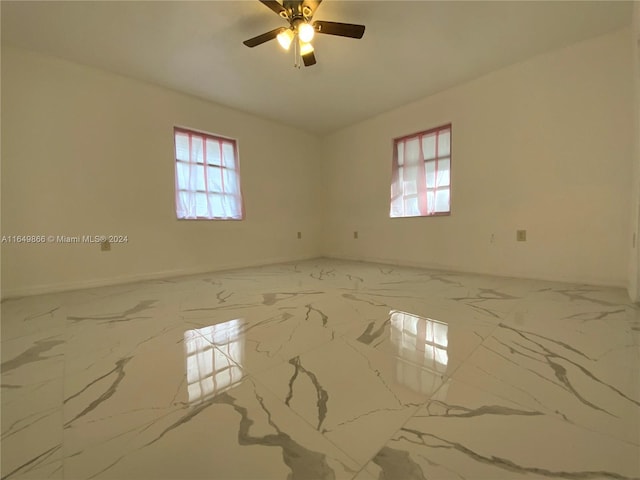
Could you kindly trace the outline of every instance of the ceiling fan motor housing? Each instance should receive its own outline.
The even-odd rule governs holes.
[[[281,15],[288,14],[289,18],[293,19],[297,17],[311,17],[313,12],[309,6],[303,4],[303,2],[299,0],[284,0],[283,5],[285,11],[281,12]]]

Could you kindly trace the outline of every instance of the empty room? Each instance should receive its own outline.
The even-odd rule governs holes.
[[[0,479],[227,480],[640,479],[640,1],[361,1],[351,0],[125,1],[2,1],[1,6],[1,160]]]

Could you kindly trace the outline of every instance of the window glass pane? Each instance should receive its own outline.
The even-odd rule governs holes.
[[[204,174],[204,167],[201,165],[197,165],[192,167],[192,176],[194,177],[192,180],[192,186],[196,188],[194,189],[200,191],[205,191],[206,189]]]
[[[207,163],[211,165],[219,165],[221,164],[219,143],[211,139],[207,139],[206,141],[207,153],[206,151],[207,157]]]
[[[211,213],[213,217],[220,218],[225,218],[224,210],[222,206],[222,194],[209,194],[212,212]]]
[[[406,195],[413,195],[417,194],[417,189],[416,182],[414,181],[406,181],[404,182],[403,183],[403,194]]]
[[[435,212],[448,212],[450,209],[450,192],[448,188],[444,190],[437,190],[435,197]]]
[[[417,165],[419,158],[419,142],[418,137],[405,141],[405,150],[404,155],[405,165]]]
[[[401,188],[401,184],[399,182],[395,182],[391,184],[390,195],[392,199],[396,198],[402,194]]]
[[[403,175],[402,179],[404,182],[409,181],[416,183],[417,183],[419,171],[418,165],[414,165],[416,166],[410,166],[412,167],[406,166],[403,170]]]
[[[224,189],[225,193],[235,194],[239,193],[239,188],[237,176],[234,170],[228,169],[224,169],[223,173],[224,179]]]
[[[435,145],[436,137],[435,133],[434,133],[423,136],[422,139],[423,159],[426,160],[435,158]]]
[[[433,190],[430,190],[426,192],[427,198],[427,209],[429,214],[431,214],[434,212],[435,202],[435,195]]]
[[[448,186],[450,183],[450,159],[448,158],[438,160],[437,182],[437,186]]]
[[[203,145],[204,145],[202,137],[192,136],[191,145],[191,161],[196,162],[203,163]]]
[[[209,192],[222,192],[221,168],[217,167],[208,167],[207,170],[208,178]]]
[[[418,201],[417,197],[414,197],[410,198],[405,198],[404,209],[405,216],[406,215],[415,216],[419,215],[418,202]]]
[[[178,160],[189,161],[189,137],[186,133],[176,132],[175,136],[176,158]]]
[[[403,216],[403,199],[402,197],[398,197],[394,199],[393,199],[391,203],[390,212],[390,216],[393,217],[399,217]]]
[[[195,212],[197,217],[207,217],[209,214],[207,202],[207,194],[203,193],[195,193]]]
[[[449,129],[439,132],[438,139],[438,156],[441,157],[446,156],[450,156],[450,145],[451,133]]]
[[[178,218],[186,218],[192,216],[191,208],[191,204],[192,194],[189,192],[178,192],[178,201],[177,210]]]
[[[223,209],[224,211],[224,216],[228,218],[240,218],[240,207],[239,198],[235,196],[229,195],[224,195],[222,198]]]
[[[234,147],[233,143],[226,141],[222,143],[223,166],[230,168],[235,168],[235,154]]]
[[[436,187],[435,186],[436,177],[435,172],[435,161],[429,161],[425,163],[426,177],[427,187],[430,188]]]
[[[181,162],[176,162],[176,173],[177,185],[179,189],[189,189],[189,178],[190,180],[189,172],[189,168],[190,170],[189,164]]]
[[[397,154],[398,160],[398,165],[403,165],[404,163],[404,142],[402,141],[396,141]]]

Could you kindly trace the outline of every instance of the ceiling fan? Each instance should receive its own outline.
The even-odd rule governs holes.
[[[276,38],[278,42],[285,50],[289,50],[292,44],[294,45],[295,59],[294,65],[299,67],[299,57],[305,66],[310,66],[316,64],[314,49],[311,43],[315,33],[326,34],[359,39],[363,37],[365,29],[364,25],[325,21],[316,21],[312,22],[312,18],[322,0],[283,0],[283,5],[275,0],[258,0],[263,4],[289,22],[289,27],[280,27],[242,42],[249,47],[254,47]]]

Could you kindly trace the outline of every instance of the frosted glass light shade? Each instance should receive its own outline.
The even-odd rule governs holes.
[[[314,35],[314,27],[307,23],[302,23],[298,28],[298,34],[301,42],[308,43],[313,39]]]
[[[305,43],[301,41],[300,42],[300,55],[304,56],[314,51],[314,50],[313,46],[309,43]]]
[[[294,32],[290,29],[288,29],[284,31],[277,35],[277,39],[282,48],[286,50],[289,50],[291,44],[294,37]]]

